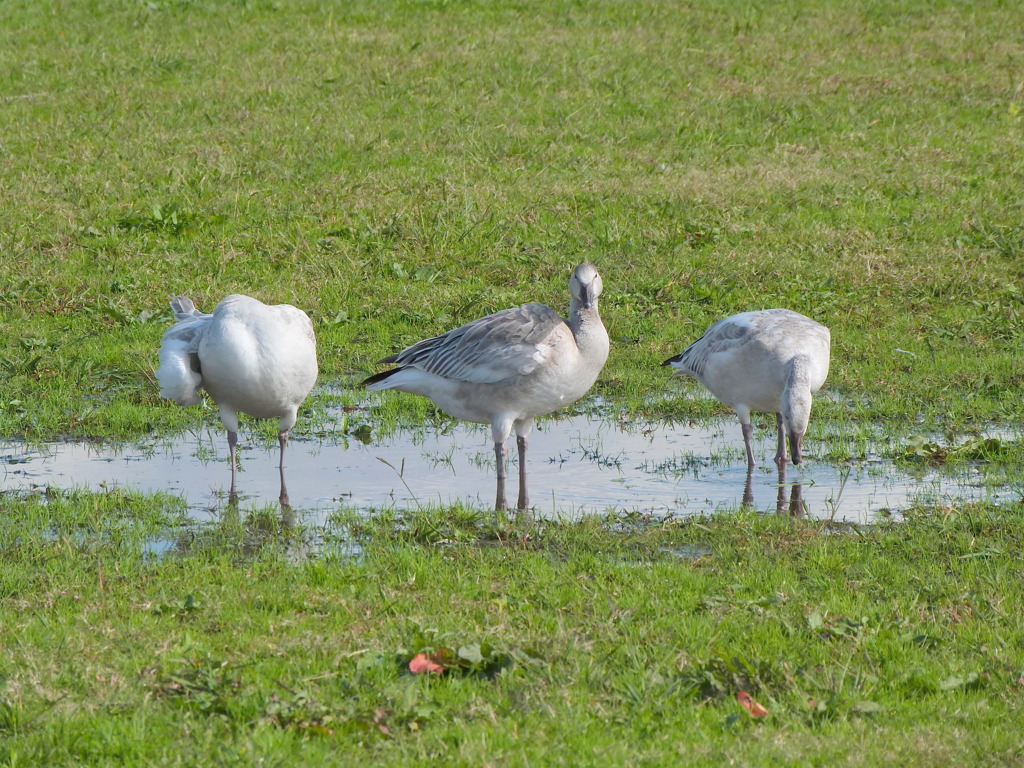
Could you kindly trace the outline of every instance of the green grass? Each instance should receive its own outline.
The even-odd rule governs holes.
[[[189,292],[203,309],[234,290],[299,305],[314,317],[324,378],[350,387],[381,355],[495,309],[535,300],[565,308],[567,275],[578,260],[593,259],[605,275],[602,312],[613,338],[613,353],[595,392],[619,405],[660,417],[692,413],[658,365],[726,313],[782,305],[819,318],[833,329],[834,361],[828,387],[841,398],[817,405],[820,418],[945,428],[1021,421],[1022,268],[1020,47],[1006,33],[1018,20],[1013,4],[920,2],[751,4],[431,2],[350,3],[328,12],[318,4],[111,0],[50,6],[11,1],[0,36],[0,267],[2,290],[0,434],[43,438],[64,435],[130,438],[154,429],[182,428],[196,417],[160,401],[151,374],[171,292]],[[396,399],[410,419],[422,413],[409,397]]]
[[[564,765],[769,764],[1016,764],[1021,758],[1024,627],[1021,616],[1023,510],[977,506],[937,512],[918,510],[904,524],[858,529],[780,517],[737,514],[656,525],[615,518],[568,523],[494,522],[490,514],[457,509],[371,519],[344,515],[321,536],[318,558],[296,557],[316,531],[285,527],[271,508],[197,529],[181,525],[172,501],[121,493],[32,497],[4,510],[0,549],[5,565],[0,580],[0,765]],[[411,676],[408,661],[444,647],[461,656],[444,675]],[[743,690],[770,713],[755,720],[735,700]],[[176,542],[161,558],[146,556],[145,541]]]

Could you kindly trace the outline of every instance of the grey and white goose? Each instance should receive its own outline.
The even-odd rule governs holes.
[[[609,339],[598,312],[598,298],[602,291],[602,280],[595,266],[584,262],[575,268],[569,280],[570,308],[567,320],[545,305],[533,303],[496,312],[441,335],[420,342],[378,362],[397,366],[366,379],[363,383],[369,390],[395,389],[424,396],[454,418],[490,425],[497,465],[496,510],[507,509],[505,493],[505,442],[515,430],[519,456],[519,509],[529,508],[527,481],[527,439],[536,418],[568,405],[583,397],[594,384],[609,354]]]

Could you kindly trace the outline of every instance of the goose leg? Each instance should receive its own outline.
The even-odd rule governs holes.
[[[290,504],[290,500],[286,486],[284,470],[283,466],[279,467],[280,487],[279,500],[282,508],[288,508]]]
[[[290,507],[290,500],[286,486],[284,472],[283,468],[280,468],[280,486],[279,501],[283,509]]]
[[[287,430],[279,432],[279,443],[280,447],[279,462],[280,489],[279,500],[283,508],[289,506],[289,499],[285,481],[284,470],[284,456],[289,434]]]
[[[517,507],[521,511],[529,508],[528,492],[527,487],[527,447],[528,441],[525,435],[517,436],[517,443],[519,458],[519,493]]]
[[[288,431],[279,432],[279,443],[280,447],[279,462],[279,469],[281,469],[283,474],[285,449],[288,439]]]
[[[784,425],[781,413],[776,413],[777,424],[778,444],[775,461],[780,467],[784,466],[787,460]]]
[[[507,506],[505,494],[505,477],[506,479],[505,466],[506,448],[504,442],[495,442],[495,453],[497,470],[496,493],[495,509],[498,511],[506,510]]]
[[[756,465],[753,454],[752,447],[752,437],[753,429],[752,425],[749,421],[741,422],[741,426],[746,450],[749,469],[753,469]]]
[[[236,484],[236,456],[237,432],[228,429],[229,460],[231,471],[231,482],[229,494],[229,501],[237,497]]]

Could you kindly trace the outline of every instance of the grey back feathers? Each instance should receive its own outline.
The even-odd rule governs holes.
[[[553,309],[538,303],[532,303],[501,311],[471,322],[439,336],[424,340],[378,362],[396,364],[402,367],[414,367],[448,380],[485,384],[498,383],[517,376],[530,375],[545,358],[540,351],[554,329],[565,322]]]

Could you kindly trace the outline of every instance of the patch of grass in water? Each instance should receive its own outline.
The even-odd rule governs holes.
[[[915,436],[907,441],[902,451],[896,453],[896,458],[906,463],[921,462],[936,466],[949,464],[968,463],[982,464],[1017,463],[1024,460],[1024,441],[1014,440],[1003,440],[992,437],[976,436],[946,445],[922,436]]]

